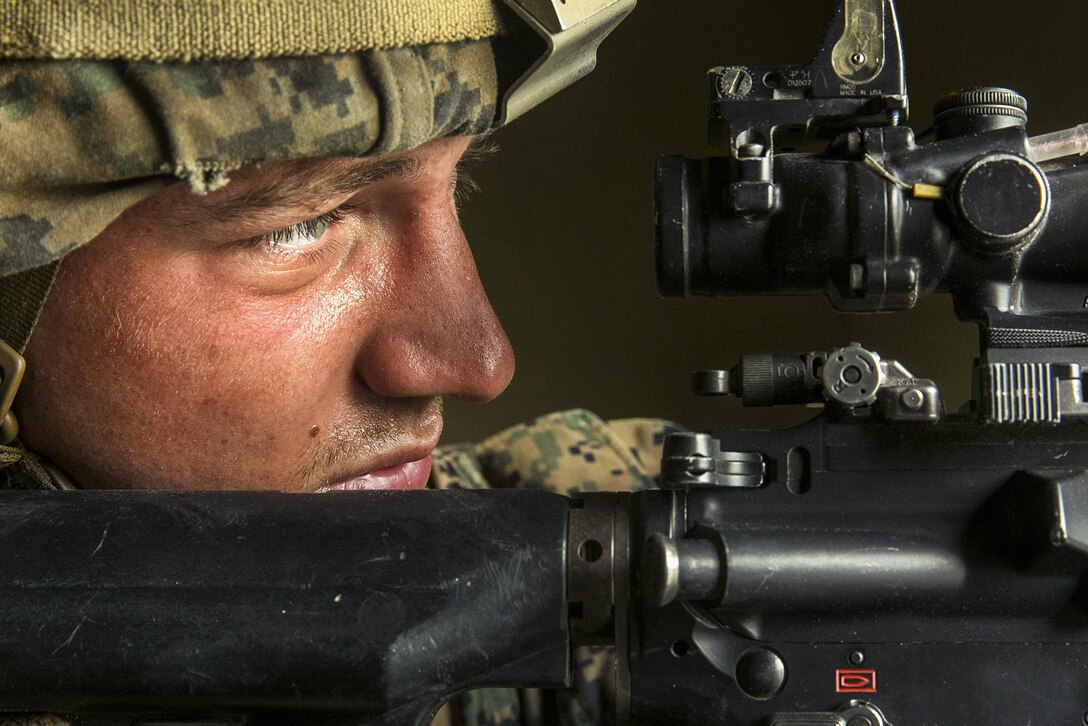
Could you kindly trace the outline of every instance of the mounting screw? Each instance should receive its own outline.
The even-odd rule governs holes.
[[[848,659],[851,664],[856,665],[860,665],[864,662],[865,658],[864,653],[860,650],[854,650],[849,654]]]
[[[874,726],[873,721],[867,716],[859,715],[850,719],[846,726]]]
[[[867,60],[867,56],[862,52],[859,51],[854,53],[850,57],[850,61],[854,66],[859,67],[865,64]]]
[[[909,389],[901,394],[900,399],[903,406],[910,410],[919,410],[923,405],[925,400],[922,392],[916,389]]]

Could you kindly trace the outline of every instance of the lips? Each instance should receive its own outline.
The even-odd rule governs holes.
[[[315,493],[323,493],[333,491],[380,491],[422,489],[426,487],[431,471],[431,455],[422,458],[378,469],[343,479],[317,489]]]

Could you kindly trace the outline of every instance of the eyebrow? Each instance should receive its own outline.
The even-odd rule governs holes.
[[[289,208],[314,210],[328,198],[356,192],[367,186],[389,179],[411,180],[419,176],[422,170],[422,162],[413,154],[409,153],[377,160],[329,173],[329,164],[322,164],[304,173],[289,174],[282,179],[258,182],[241,193],[232,193],[229,185],[225,191],[229,192],[218,199],[201,198],[182,202],[178,211],[185,223],[195,219],[208,223],[228,219],[233,223],[260,223],[264,214],[271,210]],[[474,138],[458,161],[457,170],[459,177],[494,154],[497,148],[489,138],[489,133]]]
[[[419,174],[422,164],[413,154],[388,158],[329,173],[327,163],[301,173],[289,174],[281,178],[260,181],[241,192],[227,188],[224,195],[214,200],[206,197],[184,199],[178,209],[179,217],[186,223],[194,219],[206,222],[229,220],[235,223],[260,222],[263,215],[271,210],[315,208],[328,198],[354,192],[366,186],[391,178],[411,179]]]

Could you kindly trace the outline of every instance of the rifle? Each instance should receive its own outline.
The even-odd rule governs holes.
[[[710,132],[728,155],[703,162],[665,156],[657,167],[657,257],[660,290],[666,295],[825,292],[837,309],[864,312],[910,308],[925,292],[950,293],[959,316],[981,326],[976,402],[955,415],[945,412],[937,386],[856,343],[825,351],[747,356],[733,369],[695,374],[697,393],[739,396],[747,405],[820,404],[823,412],[794,430],[676,434],[666,440],[660,490],[566,498],[539,492],[435,492],[320,495],[77,492],[4,494],[3,634],[0,641],[0,709],[62,711],[89,723],[185,724],[344,723],[419,724],[454,692],[482,685],[558,686],[570,681],[570,643],[615,643],[620,722],[762,726],[1083,723],[1088,707],[1084,556],[1088,549],[1088,444],[1082,374],[1088,339],[1078,212],[1088,193],[1088,175],[1072,158],[1088,149],[1084,128],[1029,138],[1024,101],[1002,88],[959,93],[939,103],[933,142],[920,145],[904,123],[908,104],[893,0],[843,0],[813,62],[801,67],[720,67],[709,73]],[[782,138],[797,130],[828,145],[816,152],[786,151]]]

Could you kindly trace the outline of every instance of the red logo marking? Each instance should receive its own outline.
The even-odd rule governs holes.
[[[877,693],[876,676],[876,671],[872,669],[836,669],[836,692],[841,693]]]

